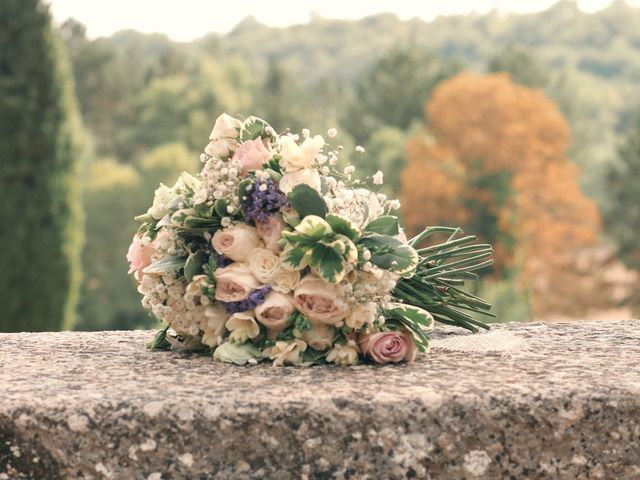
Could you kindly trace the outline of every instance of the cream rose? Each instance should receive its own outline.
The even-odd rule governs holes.
[[[307,330],[302,333],[302,339],[311,347],[316,350],[321,351],[326,350],[332,346],[335,336],[335,331],[333,327],[323,323],[312,323],[310,330]]]
[[[307,344],[301,340],[294,340],[290,342],[286,341],[276,341],[275,346],[265,349],[264,353],[272,360],[274,366],[282,366],[286,364],[291,365],[300,365],[303,361],[301,354],[307,349]]]
[[[242,262],[246,261],[251,251],[259,246],[260,240],[255,228],[244,224],[239,224],[217,231],[211,241],[212,245],[216,252],[227,257],[236,262]]]
[[[250,339],[257,337],[260,332],[260,328],[254,316],[253,310],[242,312],[234,313],[227,321],[225,325],[230,332],[228,341],[232,343],[243,343]]]
[[[218,269],[214,273],[216,280],[216,289],[215,296],[216,300],[224,302],[234,302],[246,300],[252,291],[261,287],[262,285],[255,277],[247,265],[239,263],[234,263],[224,268]]]
[[[358,362],[358,354],[359,352],[356,344],[352,339],[345,344],[336,344],[326,356],[326,360],[329,362],[341,365],[356,365]]]
[[[246,177],[250,171],[254,171],[260,169],[264,163],[268,162],[272,155],[272,153],[265,143],[268,140],[259,139],[255,139],[243,143],[235,152],[232,158],[232,160],[238,161],[241,166],[241,176]]]
[[[210,136],[210,142],[205,148],[205,153],[216,158],[227,158],[231,152],[238,146],[237,139],[242,122],[224,113],[217,118]]]
[[[229,315],[218,305],[210,305],[206,307],[204,314],[204,318],[201,325],[201,329],[203,330],[202,343],[203,343],[211,347],[216,347],[222,342],[222,338],[225,330],[225,325],[229,317]]]
[[[265,248],[254,248],[250,253],[248,259],[248,265],[255,277],[261,282],[265,284],[271,282],[273,277],[280,267],[280,257],[270,250]]]
[[[324,146],[325,142],[322,136],[318,135],[306,138],[299,146],[291,135],[280,137],[281,151],[281,164],[284,168],[286,172],[290,172],[310,168],[314,159],[320,152]]]
[[[264,302],[255,308],[255,315],[257,320],[271,331],[282,331],[287,325],[289,316],[293,313],[295,309],[292,296],[272,291],[267,294]]]
[[[277,252],[281,250],[277,242],[282,238],[282,233],[285,228],[285,223],[281,214],[277,213],[273,215],[270,215],[265,222],[256,222],[256,228],[258,236],[264,241],[266,247],[271,250]]]
[[[387,331],[383,332],[359,334],[358,343],[361,351],[376,362],[381,364],[405,361],[411,362],[414,361],[417,353],[417,348],[410,334],[405,331]]]
[[[376,318],[377,310],[377,305],[373,302],[369,302],[357,305],[353,308],[351,310],[345,319],[345,326],[358,330],[365,324],[370,325],[373,323]]]
[[[294,303],[297,309],[307,317],[310,321],[325,323],[331,325],[336,325],[342,321],[348,312],[347,306],[344,300],[339,296],[337,288],[333,285],[326,282],[313,275],[307,275],[299,283],[294,292]]]
[[[321,180],[318,171],[314,169],[303,169],[292,172],[285,173],[279,181],[279,188],[283,193],[287,194],[291,192],[296,185],[305,184],[318,191],[321,189]]]
[[[271,285],[273,290],[280,293],[288,293],[295,290],[300,280],[300,272],[296,270],[292,270],[286,269],[281,266],[275,273],[271,281]]]

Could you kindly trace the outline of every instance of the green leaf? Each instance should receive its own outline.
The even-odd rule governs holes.
[[[383,235],[389,235],[393,236],[399,234],[399,221],[397,217],[389,215],[385,215],[377,218],[370,222],[365,228],[365,230],[371,232]]]
[[[314,247],[312,251],[309,263],[313,268],[314,272],[324,280],[330,283],[336,284],[341,281],[344,276],[345,272],[342,255],[337,252],[333,247],[319,244]]]
[[[158,331],[152,340],[146,344],[147,348],[154,350],[166,350],[170,348],[170,344],[166,339],[167,332],[170,327],[169,325],[163,329],[158,330]]]
[[[198,251],[190,255],[187,260],[184,267],[184,275],[187,281],[190,282],[193,280],[193,277],[203,272],[202,266],[208,261],[208,256],[206,252],[202,250],[198,250]]]
[[[213,216],[214,214],[214,207],[212,206],[207,205],[206,203],[201,203],[203,204],[198,204],[194,206],[194,211],[196,215],[197,216],[203,218],[209,218]]]
[[[357,227],[354,223],[347,219],[343,217],[337,215],[331,214],[325,216],[326,223],[327,222],[336,234],[340,234],[344,235],[353,241],[357,240],[359,236],[359,232]]]
[[[227,211],[227,207],[229,204],[228,200],[222,199],[217,199],[214,203],[214,209],[217,214],[221,217],[225,217],[229,215]]]
[[[244,198],[248,196],[249,192],[249,187],[255,184],[252,178],[246,178],[239,183],[238,190],[238,197],[240,200],[240,202],[242,202]],[[223,216],[227,216],[226,210]]]
[[[314,215],[323,218],[325,217],[328,211],[326,204],[320,195],[316,190],[305,184],[301,184],[294,187],[292,191],[287,195],[292,207],[298,212],[301,219],[308,215]]]
[[[317,240],[325,237],[333,233],[331,226],[321,217],[314,215],[307,215],[295,228],[295,233],[292,235],[300,234],[304,237]],[[285,235],[286,237],[290,235]]]
[[[433,326],[434,320],[432,315],[427,311],[415,306],[403,304],[394,304],[383,312],[386,314],[392,313],[390,314],[401,316],[407,320],[415,324],[418,324],[425,328],[429,328]]]
[[[306,249],[302,248],[290,247],[286,247],[282,254],[283,263],[287,264],[293,268],[298,270],[306,267],[308,263],[308,259],[310,251]]]
[[[271,126],[265,121],[257,117],[249,116],[243,123],[240,130],[239,138],[242,143],[259,138],[272,137],[267,134],[267,128]]]
[[[419,261],[419,254],[411,247],[392,236],[374,234],[360,240],[359,244],[363,245],[372,252],[371,262],[381,268],[393,271],[404,276],[410,276],[415,269]]]
[[[252,360],[259,361],[265,357],[257,347],[250,343],[238,344],[226,342],[218,346],[213,353],[214,360],[227,363],[233,363],[239,365],[244,365]]]
[[[145,214],[138,215],[134,217],[135,221],[148,223],[155,222],[155,220],[151,214],[147,213],[143,213]]]
[[[187,257],[170,256],[163,259],[155,262],[150,265],[143,270],[143,273],[151,274],[168,272],[178,270],[184,267]]]

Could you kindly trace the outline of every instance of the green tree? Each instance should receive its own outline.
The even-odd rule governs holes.
[[[617,243],[621,257],[628,266],[640,270],[640,184],[638,180],[640,176],[640,111],[626,134],[624,141],[619,150],[619,161],[611,167],[608,176],[608,183],[610,195],[610,207],[604,211],[604,223],[609,234]]]
[[[488,67],[488,71],[492,73],[504,72],[509,73],[513,82],[529,87],[538,87],[543,88],[548,84],[549,80],[548,74],[545,68],[540,64],[535,56],[527,49],[513,45],[509,45],[489,60]]]
[[[85,182],[84,201],[87,213],[86,237],[87,243],[83,256],[85,274],[79,311],[80,317],[77,328],[83,330],[98,330],[129,329],[155,326],[156,320],[140,307],[140,297],[135,287],[135,280],[127,277],[126,253],[137,226],[131,219],[136,215],[142,213],[151,205],[154,191],[161,182],[172,186],[182,170],[194,173],[198,167],[198,155],[179,143],[162,145],[151,151],[139,161],[137,166],[124,164],[112,159],[100,159],[92,164]]]
[[[46,4],[36,0],[4,0],[0,5],[0,133],[0,215],[3,225],[0,231],[0,302],[1,308],[0,331],[34,331],[66,329],[73,326],[80,279],[80,252],[82,240],[82,223],[78,177],[82,150],[80,135],[82,130],[73,95],[73,87],[64,51],[51,26],[51,19]]]
[[[423,106],[429,97],[431,90],[442,80],[452,75],[459,68],[453,64],[442,65],[433,55],[423,53],[414,48],[392,49],[378,61],[369,72],[363,75],[355,84],[353,97],[347,105],[343,123],[356,142],[365,144],[373,132],[385,126],[407,129],[411,123],[423,117]]]

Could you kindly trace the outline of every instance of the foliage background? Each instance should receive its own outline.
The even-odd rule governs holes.
[[[308,24],[274,29],[247,18],[226,35],[211,34],[190,43],[174,42],[162,35],[123,31],[106,38],[88,39],[83,25],[70,19],[58,28],[71,61],[78,104],[91,140],[91,156],[85,160],[82,178],[86,244],[82,257],[84,276],[75,327],[83,329],[135,328],[155,324],[141,309],[133,280],[126,277],[124,255],[136,225],[130,219],[147,208],[158,181],[171,183],[181,169],[198,170],[198,154],[218,113],[256,114],[269,120],[277,130],[308,128],[320,133],[337,126],[337,141],[349,155],[357,144],[368,150],[356,160],[362,175],[384,170],[387,193],[404,199],[403,214],[410,225],[458,222],[498,244],[498,265],[479,282],[478,292],[491,297],[502,320],[590,316],[614,309],[628,316],[640,301],[636,285],[640,254],[640,192],[633,174],[640,171],[640,10],[617,1],[603,11],[587,15],[570,2],[561,2],[541,13],[505,16],[497,13],[402,21],[388,13],[353,21],[313,18]],[[481,133],[491,136],[490,148],[464,147],[463,142]],[[531,149],[525,155],[512,144],[530,140]],[[540,162],[539,150],[549,149],[554,161]],[[484,112],[475,124],[467,120],[480,110]],[[487,95],[470,93],[485,84]],[[506,71],[508,76],[483,76]],[[456,194],[462,201],[450,204]]]

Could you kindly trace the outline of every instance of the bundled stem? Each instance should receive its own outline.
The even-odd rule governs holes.
[[[487,324],[474,318],[471,314],[495,317],[490,311],[491,304],[463,290],[467,279],[477,279],[477,274],[472,273],[493,264],[493,248],[487,244],[472,244],[478,239],[473,235],[455,238],[464,232],[458,228],[436,226],[427,228],[408,242],[414,248],[435,233],[450,233],[449,238],[445,242],[416,250],[421,257],[413,277],[400,279],[393,293],[394,297],[405,304],[414,306],[427,311],[439,322],[450,325],[459,326],[475,332],[480,328],[489,329]]]

